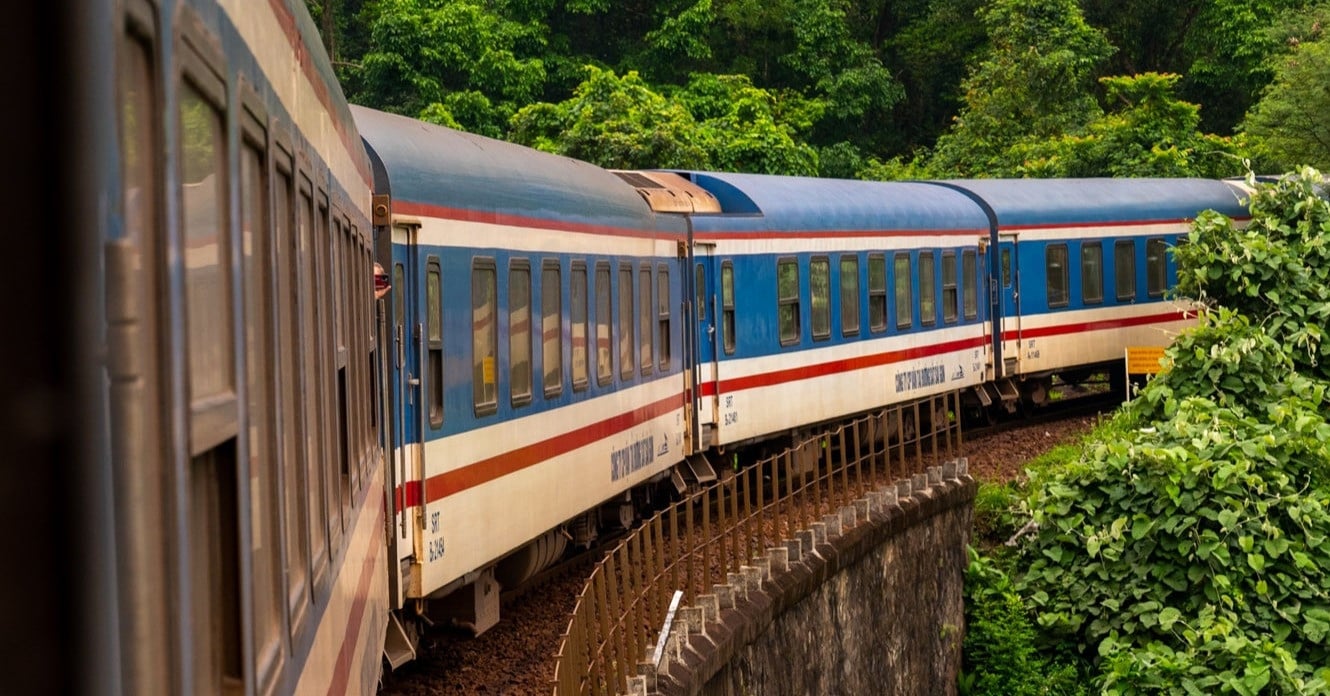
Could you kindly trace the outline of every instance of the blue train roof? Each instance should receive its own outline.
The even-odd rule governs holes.
[[[1199,179],[1145,179],[1098,178],[1094,179],[1011,179],[957,180],[944,183],[973,192],[996,211],[1000,227],[1040,226],[1084,223],[1165,221],[1195,218],[1202,210],[1213,209],[1230,216],[1247,216],[1246,208],[1241,202],[1242,191],[1222,181]]]
[[[724,212],[719,215],[695,215],[693,221],[695,230],[721,232],[916,231],[987,230],[989,226],[986,216],[976,204],[957,191],[918,182],[880,182],[763,175],[682,171],[678,172],[717,197]]]
[[[351,109],[361,134],[383,169],[375,174],[388,180],[376,182],[379,189],[386,183],[395,203],[408,202],[423,206],[461,211],[473,219],[520,220],[605,229],[682,231],[682,221],[654,214],[635,189],[610,172],[581,161],[354,105]]]

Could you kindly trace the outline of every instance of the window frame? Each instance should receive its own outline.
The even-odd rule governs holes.
[[[942,303],[943,323],[948,324],[954,324],[958,322],[960,317],[960,290],[958,282],[959,269],[957,256],[955,250],[943,250],[941,258]]]
[[[734,355],[737,348],[735,330],[735,302],[734,279],[734,266],[732,261],[726,260],[721,263],[721,345],[725,355]],[[727,274],[729,278],[728,289],[725,280]]]
[[[1121,239],[1114,242],[1114,251],[1115,273],[1114,279],[1116,299],[1120,302],[1125,301],[1135,301],[1137,297],[1136,266],[1136,239]],[[1124,278],[1128,280],[1128,285],[1125,293],[1122,282]],[[1119,252],[1124,249],[1128,251],[1125,257]],[[1123,271],[1125,266],[1127,272],[1124,277]]]
[[[428,405],[427,415],[429,424],[432,429],[438,429],[443,425],[444,419],[443,369],[442,284],[441,262],[438,256],[429,255],[426,262],[425,334],[427,355],[426,376],[426,385],[430,392],[426,397]],[[437,295],[437,314],[432,312],[429,299],[431,284],[434,284]],[[434,358],[436,351],[438,356],[438,370],[434,370]],[[438,339],[433,336],[433,325],[438,327]],[[437,404],[437,418],[434,410]]]
[[[497,328],[499,319],[498,312],[498,301],[497,262],[495,257],[473,257],[471,267],[471,307],[472,311],[471,332],[471,358],[473,411],[476,418],[492,415],[498,411],[498,343]],[[476,303],[476,290],[477,274],[489,273],[489,296],[487,301],[490,317],[488,333],[490,352],[488,356],[477,356],[477,339],[479,335],[475,326],[475,312],[479,308]],[[485,384],[486,358],[490,361],[489,368],[493,393],[486,395]],[[475,374],[478,366],[480,374]]]
[[[893,303],[896,314],[896,327],[898,331],[912,329],[914,322],[914,260],[909,252],[902,251],[896,253],[893,258],[893,274],[892,291]],[[902,274],[902,261],[904,269]]]
[[[838,259],[841,330],[841,336],[846,337],[857,337],[861,332],[862,325],[860,295],[860,260],[858,254],[841,254]],[[852,291],[847,291],[847,277],[853,283]],[[847,262],[849,267],[849,273],[847,273]]]
[[[980,280],[978,266],[978,251],[972,248],[962,250],[960,274],[963,285],[962,290],[962,315],[965,321],[971,321],[978,318]]]
[[[1147,296],[1151,298],[1159,298],[1164,296],[1168,287],[1168,270],[1167,266],[1168,246],[1167,240],[1162,237],[1151,237],[1146,240],[1146,260]],[[1158,249],[1157,262],[1151,262],[1151,256],[1154,249]]]
[[[507,293],[508,345],[508,383],[511,407],[518,408],[530,404],[534,397],[534,317],[532,276],[530,259],[522,257],[510,259],[508,263]],[[516,323],[515,287],[513,280],[515,275],[519,277],[524,274],[526,279],[526,339],[524,347],[518,341],[518,334],[514,330]],[[525,372],[526,392],[518,392],[515,376],[518,368],[514,347],[522,346],[526,352],[526,367]]]
[[[832,334],[831,307],[831,268],[829,255],[813,255],[809,260],[810,332],[814,341],[824,341],[830,339]],[[818,301],[819,289],[816,279],[818,266],[822,269],[824,280],[821,284],[822,303],[820,311]],[[819,317],[824,325],[819,327]]]
[[[1104,300],[1104,262],[1102,241],[1097,240],[1093,241],[1083,241],[1080,246],[1080,256],[1081,296],[1083,305],[1102,304]],[[1088,259],[1091,251],[1097,251],[1098,255],[1097,270],[1097,277],[1093,283],[1091,282],[1092,276]]]
[[[619,377],[622,382],[630,381],[636,376],[637,354],[638,349],[635,311],[637,300],[633,285],[634,271],[631,263],[621,262],[618,267],[618,287],[617,291],[618,307],[617,322],[619,330]]]
[[[569,305],[571,333],[570,338],[570,347],[572,386],[574,392],[582,392],[588,390],[592,373],[590,360],[592,343],[590,339],[591,335],[589,304],[591,292],[590,279],[585,261],[575,260],[570,265],[570,298]],[[580,325],[582,330],[583,354],[581,362],[582,376],[578,378],[578,364],[576,346],[576,334],[579,324],[576,319],[578,305],[575,290],[578,285],[578,277],[582,288],[581,314],[582,318]]]
[[[558,259],[547,258],[542,261],[541,272],[541,346],[542,368],[542,395],[547,399],[558,397],[563,394],[563,350],[564,338],[562,330],[563,326],[562,265]],[[552,296],[554,303],[552,316],[558,336],[551,342],[546,334],[549,330],[546,325],[550,318],[548,302]],[[551,295],[548,277],[552,272],[554,277],[553,290]],[[549,353],[552,345],[555,354],[552,362]],[[551,361],[554,365],[553,380],[551,383]]]
[[[937,286],[938,282],[938,271],[935,252],[931,250],[921,250],[919,253],[917,274],[919,287],[919,317],[921,327],[931,327],[937,324],[938,304]],[[931,306],[931,311],[926,311],[925,305]],[[928,275],[927,282],[924,281],[926,273]]]
[[[1069,307],[1070,301],[1069,246],[1067,242],[1052,242],[1045,247],[1045,283],[1047,306],[1051,309]],[[1060,275],[1061,289],[1061,296],[1055,300],[1054,291],[1057,286],[1053,283],[1055,267],[1054,261],[1055,251],[1061,254],[1061,271]]]
[[[669,267],[664,264],[659,264],[656,269],[656,294],[658,343],[657,348],[657,364],[659,372],[664,373],[669,370],[672,360],[672,339],[671,328]]]
[[[613,306],[614,294],[612,285],[613,270],[609,261],[597,261],[594,267],[596,317],[595,321],[596,333],[593,339],[596,353],[596,385],[603,387],[612,384],[614,376],[614,354],[618,347],[614,335],[614,313]],[[600,335],[602,326],[604,329],[606,344],[603,354],[601,350]]]
[[[887,274],[886,255],[882,252],[873,252],[868,255],[868,283],[869,329],[870,335],[885,332],[889,322],[889,310],[887,300]],[[876,288],[873,285],[873,274],[872,269],[875,261],[881,264],[881,286]],[[874,320],[874,306],[878,302],[881,307],[881,317],[880,322]]]
[[[777,290],[777,316],[779,344],[783,347],[800,344],[802,331],[800,323],[800,295],[800,264],[798,258],[791,256],[777,257],[777,272],[776,276]],[[794,295],[781,294],[781,275],[784,267],[792,267],[794,271]],[[786,320],[784,313],[786,305],[791,307],[790,324],[787,331]]]
[[[653,295],[655,282],[650,262],[643,262],[638,269],[636,294],[638,303],[636,314],[639,374],[645,377],[653,374],[655,357],[654,348],[655,305]]]

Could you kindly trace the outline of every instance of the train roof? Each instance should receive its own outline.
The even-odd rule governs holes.
[[[415,211],[423,215],[575,230],[681,232],[683,222],[654,214],[634,188],[609,171],[586,162],[355,105],[351,112],[375,162],[376,192],[390,192],[397,210]]]
[[[678,171],[678,173],[716,196],[723,211],[720,215],[694,215],[694,229],[700,232],[806,233],[875,231],[880,232],[963,231],[986,231],[990,225],[982,210],[962,193],[946,188],[918,182],[884,182],[747,174]],[[892,221],[888,229],[883,228],[883,219]]]
[[[1202,211],[1212,209],[1229,216],[1245,217],[1244,193],[1237,187],[1222,181],[1202,179],[1126,178],[1092,178],[1088,179],[992,179],[947,181],[942,184],[971,192],[988,204],[996,214],[1000,228],[1049,226],[1109,222],[1161,222],[1193,219]]]

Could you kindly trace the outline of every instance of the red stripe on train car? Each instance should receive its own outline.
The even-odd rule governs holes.
[[[327,694],[346,694],[350,673],[351,663],[356,648],[357,638],[362,628],[361,624],[368,599],[369,589],[377,567],[378,554],[370,551],[364,561],[344,636],[339,651]],[[372,533],[369,541],[378,540]],[[371,497],[366,497],[364,501],[369,501]]]
[[[1003,340],[1012,340],[1043,337],[1139,326],[1188,320],[1196,316],[1194,312],[1181,309],[1147,316],[1129,317],[1049,326],[1030,329],[1011,330],[1003,332]]]
[[[681,232],[671,232],[664,230],[648,230],[605,225],[597,225],[511,214],[490,210],[467,209],[403,200],[393,202],[397,214],[470,222],[497,224],[517,227],[532,228],[605,236],[630,237],[644,239],[669,240],[684,240],[687,236]]]

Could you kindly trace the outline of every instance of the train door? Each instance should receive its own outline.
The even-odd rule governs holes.
[[[694,283],[697,330],[697,347],[694,366],[695,378],[694,406],[699,438],[694,444],[694,451],[708,448],[715,436],[719,394],[718,356],[717,295],[718,270],[714,255],[714,244],[694,243]]]
[[[393,364],[391,374],[391,397],[395,414],[392,456],[393,478],[397,485],[394,526],[393,530],[398,562],[416,555],[418,541],[412,531],[411,508],[420,504],[423,491],[423,467],[419,423],[421,378],[417,346],[421,330],[418,283],[421,276],[416,260],[416,227],[396,226],[393,231],[391,283],[393,291]]]
[[[997,279],[1000,285],[998,290],[1000,298],[1000,331],[1001,355],[1003,360],[1000,375],[1006,378],[1020,373],[1021,345],[1020,276],[1018,246],[1018,235],[1013,233],[1002,233],[999,237],[999,265]]]

